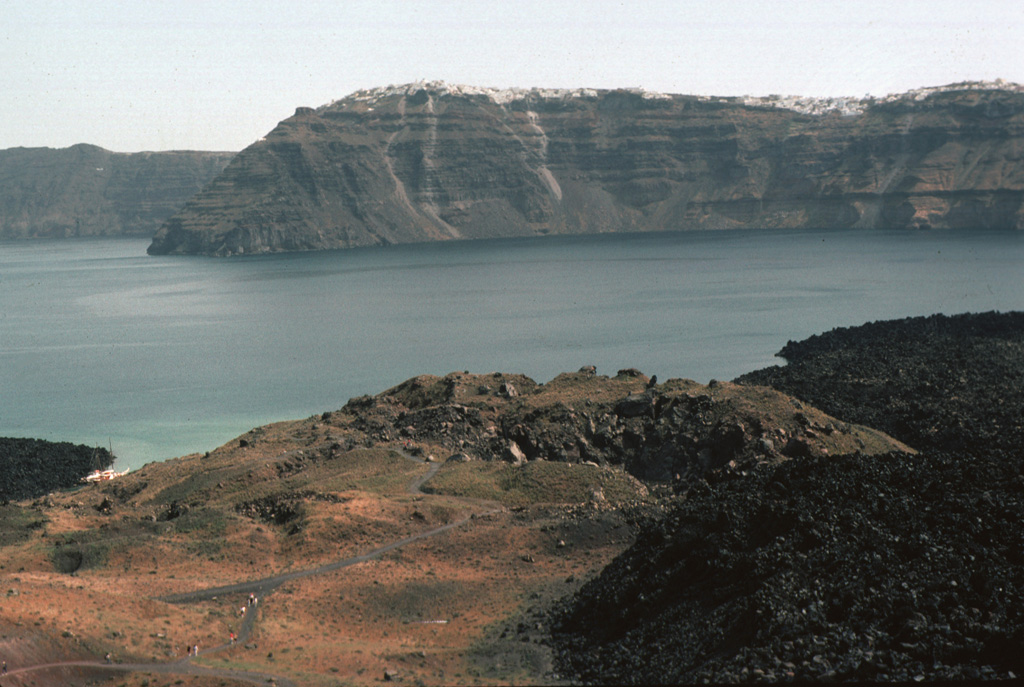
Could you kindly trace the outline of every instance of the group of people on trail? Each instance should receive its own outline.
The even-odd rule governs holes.
[[[241,606],[239,612],[239,616],[244,616],[248,607],[255,606],[258,602],[258,598],[252,593],[250,593],[247,603],[247,606]]]
[[[244,616],[248,607],[257,605],[259,599],[251,592],[247,601],[247,605],[240,607],[239,614],[240,616]],[[189,648],[188,655],[191,657],[199,655],[199,648],[197,644]],[[237,636],[233,630],[229,630],[229,639],[230,645],[236,644]]]

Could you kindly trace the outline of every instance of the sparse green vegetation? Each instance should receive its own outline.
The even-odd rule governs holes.
[[[31,537],[32,533],[45,525],[47,519],[25,508],[12,504],[0,505],[0,547],[7,546],[19,543]]]
[[[100,568],[106,564],[110,551],[110,546],[104,542],[77,542],[72,539],[65,543],[56,546],[51,550],[50,559],[57,571],[66,574],[71,574],[84,569]]]
[[[414,473],[424,470],[425,468],[405,458],[391,449],[359,449],[348,452],[342,459],[343,472],[335,471],[336,479],[346,480],[349,489],[357,489],[378,494],[382,496],[401,494],[407,491],[409,480]],[[330,487],[331,481],[324,482],[324,487]]]
[[[212,539],[222,536],[226,529],[227,523],[225,514],[219,508],[199,508],[188,511],[174,521],[175,529],[178,533],[201,533],[205,539]]]
[[[504,463],[487,462],[447,463],[424,489],[428,493],[494,500],[510,506],[550,503],[562,504],[587,502],[596,499],[614,503],[637,497],[645,490],[639,482],[620,470],[586,465],[540,461],[536,461],[517,466]]]

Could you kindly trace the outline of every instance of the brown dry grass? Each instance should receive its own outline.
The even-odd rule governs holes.
[[[604,379],[583,372],[559,376],[542,387],[516,375],[422,377],[385,392],[369,418],[341,412],[257,428],[213,451],[149,465],[117,480],[0,508],[0,651],[11,666],[114,655],[117,660],[153,664],[184,656],[188,646],[218,647],[242,627],[243,592],[188,605],[165,603],[159,597],[256,580],[345,560],[450,524],[458,525],[349,567],[288,582],[260,601],[253,637],[195,661],[201,665],[281,676],[309,686],[377,683],[389,669],[412,685],[550,683],[550,660],[545,648],[518,630],[531,627],[532,609],[571,591],[627,547],[632,536],[617,507],[647,500],[645,485],[616,468],[537,460],[518,465],[474,461],[442,464],[420,494],[409,486],[434,468],[405,454],[405,441],[389,442],[385,425],[372,426],[401,403],[465,402],[487,411],[485,421],[496,419],[500,404],[542,408],[607,403],[645,389],[647,378],[632,373]],[[668,380],[660,390],[682,398],[692,394],[714,397],[717,416],[707,420],[776,427],[782,437],[800,432],[824,453],[887,445],[885,436],[843,424],[772,390]],[[179,683],[204,687],[221,678],[141,673],[114,675],[128,685]],[[458,446],[441,435],[419,434],[415,449],[444,458]],[[81,675],[31,673],[36,686],[91,684],[84,670]],[[516,386],[520,395],[503,400],[487,390],[505,384]]]
[[[0,517],[12,527],[2,544],[0,624],[5,629],[0,647],[10,666],[76,659],[99,659],[108,652],[123,662],[163,662],[184,656],[191,644],[206,649],[226,643],[229,632],[240,630],[244,595],[179,606],[155,600],[161,595],[218,586],[340,560],[496,507],[496,500],[517,508],[472,519],[456,528],[357,565],[289,583],[261,601],[254,635],[248,642],[198,658],[199,665],[287,676],[300,685],[362,684],[381,681],[385,669],[422,684],[495,684],[545,682],[539,648],[526,659],[519,642],[497,640],[498,631],[535,599],[565,593],[586,576],[597,572],[629,543],[628,527],[580,528],[559,509],[535,504],[588,502],[602,487],[604,503],[637,498],[643,486],[624,475],[587,466],[454,464],[442,467],[436,494],[409,494],[409,482],[429,468],[384,447],[330,453],[323,448],[335,439],[315,418],[261,428],[204,456],[195,455],[148,466],[110,485],[96,485],[5,508]],[[113,674],[111,685],[236,685],[230,678],[149,673]],[[303,493],[294,518],[281,524],[247,516],[237,505],[268,498],[286,498]],[[96,672],[67,670],[29,674],[36,685],[91,684]],[[165,519],[172,503],[184,506],[182,515]],[[597,520],[617,517],[595,508],[589,511]],[[74,572],[60,571],[69,561],[81,563]],[[109,514],[97,509],[107,499]]]
[[[333,678],[356,683],[378,681],[386,668],[426,684],[506,684],[512,682],[546,682],[541,674],[526,674],[514,659],[515,642],[509,641],[505,670],[488,675],[477,659],[479,642],[489,628],[504,623],[538,595],[567,592],[566,578],[581,578],[600,569],[627,543],[626,528],[610,529],[599,537],[591,533],[560,548],[543,515],[517,516],[507,513],[473,521],[475,525],[410,545],[363,565],[289,584],[263,602],[256,649],[237,648],[209,661],[210,665],[227,665],[290,675],[307,685],[334,684]]]

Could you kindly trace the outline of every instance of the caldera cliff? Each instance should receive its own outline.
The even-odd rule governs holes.
[[[235,152],[180,151],[117,153],[90,144],[79,144],[63,149],[22,147],[0,150],[0,239],[57,238],[88,236],[152,236],[162,224],[221,171]]]
[[[972,83],[928,89],[879,99],[720,98],[657,94],[636,90],[492,90],[433,82],[361,91],[319,109],[303,108],[239,154],[213,182],[161,227],[148,251],[153,254],[182,253],[231,254],[335,248],[437,240],[627,231],[748,228],[938,228],[1023,229],[1024,219],[1024,91],[1017,85]]]

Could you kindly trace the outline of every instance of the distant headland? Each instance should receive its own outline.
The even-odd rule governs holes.
[[[0,240],[100,236],[128,236],[151,237],[161,224],[177,211],[221,171],[235,152],[172,151],[158,152],[116,153],[90,144],[79,144],[66,148],[13,148],[0,151]]]

